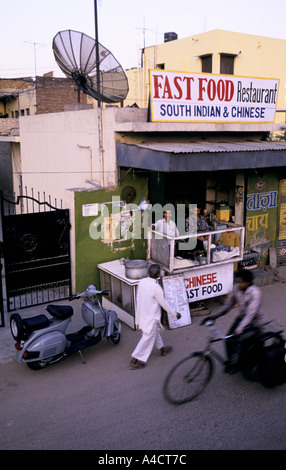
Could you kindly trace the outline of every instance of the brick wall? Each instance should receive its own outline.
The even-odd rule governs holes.
[[[19,120],[17,119],[8,118],[4,119],[0,119],[0,135],[4,136],[11,135],[19,135]]]
[[[17,92],[21,90],[24,90],[28,88],[32,88],[34,87],[34,83],[32,78],[6,79],[1,78],[0,81],[0,90],[7,93]]]
[[[36,77],[37,110],[37,114],[53,113],[58,112],[63,112],[65,105],[69,105],[78,103],[78,95],[73,81],[66,78],[60,78],[45,76],[41,77]],[[80,103],[84,104],[88,104],[88,96],[81,92],[80,95]]]

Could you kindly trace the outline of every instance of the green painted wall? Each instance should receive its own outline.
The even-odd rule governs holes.
[[[137,175],[131,173],[123,178],[121,186],[111,190],[107,189],[88,191],[79,191],[75,192],[75,241],[76,285],[76,292],[82,291],[90,284],[94,284],[100,287],[99,272],[97,265],[100,263],[106,262],[123,257],[130,257],[131,249],[133,250],[135,258],[142,259],[146,259],[147,249],[147,243],[143,236],[139,239],[133,240],[115,241],[111,243],[102,242],[101,238],[95,239],[90,236],[90,227],[102,214],[95,215],[83,216],[83,206],[90,204],[100,204],[112,201],[112,197],[116,196],[121,200],[122,192],[126,187],[131,187],[135,189],[136,195],[132,203],[138,205],[143,197],[148,197],[148,181],[145,174]]]
[[[259,252],[259,259],[260,263],[265,264],[269,263],[268,256],[270,247],[276,247],[277,234],[278,212],[279,179],[276,171],[268,171],[264,174],[255,174],[249,175],[248,180],[246,206],[246,245]]]

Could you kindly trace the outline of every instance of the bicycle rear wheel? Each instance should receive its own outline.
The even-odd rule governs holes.
[[[163,394],[166,400],[174,404],[182,404],[190,401],[197,397],[204,389],[211,379],[213,371],[213,364],[210,357],[201,352],[195,352],[181,360],[172,368],[167,376],[163,385]]]

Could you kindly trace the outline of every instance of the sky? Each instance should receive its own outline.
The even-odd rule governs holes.
[[[110,50],[124,69],[140,66],[141,48],[164,43],[164,32],[176,32],[179,39],[212,30],[217,29],[282,39],[286,39],[286,0],[132,0],[97,0],[98,32],[98,40],[106,48]],[[81,32],[95,39],[95,0],[12,0],[6,1],[0,0],[1,33],[0,46],[0,78],[32,77],[53,71],[58,78],[63,75],[56,63],[52,49],[52,42],[55,35],[60,31],[69,29]]]

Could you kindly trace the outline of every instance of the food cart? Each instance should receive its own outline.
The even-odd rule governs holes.
[[[174,323],[169,317],[169,327],[182,326],[191,322],[189,311],[189,303],[204,300],[217,296],[228,294],[233,289],[233,279],[234,267],[239,261],[243,260],[245,231],[244,226],[229,224],[226,229],[214,230],[201,234],[172,237],[165,235],[150,228],[148,232],[148,239],[147,260],[151,263],[157,263],[161,266],[162,284],[167,300],[182,314],[182,318]],[[103,306],[108,309],[115,310],[121,320],[131,328],[136,329],[136,291],[140,279],[131,279],[126,277],[124,265],[120,259],[105,263],[99,264],[101,288],[109,292],[108,296],[103,298]],[[190,253],[183,249],[187,240],[193,237],[197,237],[201,235],[205,237],[205,250],[199,253],[194,252]],[[230,234],[234,232],[239,241],[239,246],[232,247],[219,244],[220,237],[224,234]],[[186,293],[179,296],[175,292],[182,292]],[[183,283],[186,288],[182,290]],[[218,223],[213,227],[219,227]]]
[[[214,297],[228,294],[233,288],[233,275],[238,263],[243,260],[244,250],[245,228],[243,226],[232,223],[223,225],[227,228],[221,229],[217,229],[207,232],[173,238],[150,229],[150,234],[148,238],[148,246],[147,259],[151,262],[159,264],[165,276],[176,276],[180,275],[184,280],[187,295],[188,303],[203,301]],[[205,249],[201,251],[192,250],[185,252],[184,247],[185,240],[196,237],[205,237],[204,245]],[[235,246],[227,246],[220,243],[220,240],[231,240],[236,239]],[[214,229],[223,226],[218,219],[214,224]],[[177,282],[175,277],[173,282]]]

